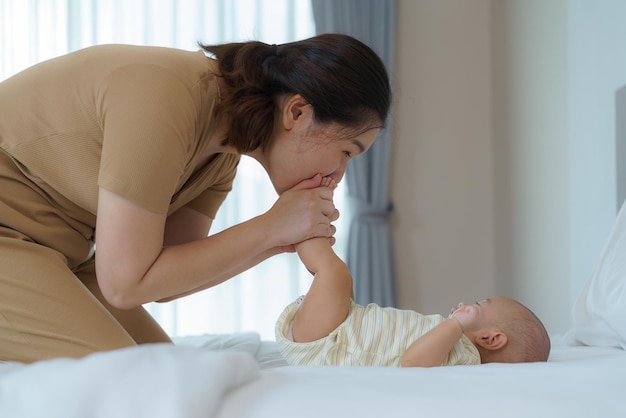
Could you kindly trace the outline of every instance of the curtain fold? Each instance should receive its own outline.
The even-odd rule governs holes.
[[[391,141],[390,117],[387,122],[387,128],[382,130],[374,144],[366,154],[349,162],[345,177],[352,220],[350,224],[346,261],[354,277],[356,302],[361,304],[376,303],[382,306],[396,306],[394,257],[390,224],[390,217],[393,207],[388,197],[389,158]],[[386,66],[390,77],[393,73],[394,55],[396,0],[311,0],[317,33],[341,32],[352,36],[367,44],[379,55]]]

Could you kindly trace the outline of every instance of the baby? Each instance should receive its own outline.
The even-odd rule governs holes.
[[[286,307],[276,322],[276,339],[284,359],[294,365],[389,366],[417,367],[468,365],[495,362],[509,363],[547,361],[550,349],[550,341],[544,326],[534,313],[517,301],[506,297],[495,297],[471,304],[461,303],[453,309],[447,319],[440,315],[425,315],[412,311],[381,307],[375,304],[364,306],[354,303],[352,277],[346,265],[334,252],[326,238],[314,238],[298,244],[296,250],[302,262],[315,277],[308,293]],[[321,186],[335,188],[335,182],[327,177]]]

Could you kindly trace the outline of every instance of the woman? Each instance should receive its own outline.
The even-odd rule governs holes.
[[[329,34],[278,46],[255,42],[203,46],[200,53],[165,48],[113,45],[90,47],[34,66],[0,83],[0,332],[0,359],[28,362],[59,356],[79,357],[97,351],[171,340],[140,305],[153,301],[167,301],[214,286],[276,254],[294,250],[294,244],[312,237],[327,237],[332,243],[337,212],[332,201],[332,190],[319,186],[323,175],[340,182],[349,159],[367,151],[388,114],[390,99],[389,81],[381,60],[364,44],[346,35]],[[280,198],[266,213],[216,234],[208,235],[213,218],[231,187],[240,155],[253,156],[265,169]]]

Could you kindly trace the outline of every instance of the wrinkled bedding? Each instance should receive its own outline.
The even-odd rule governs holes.
[[[626,390],[623,375],[626,370],[626,351],[609,347],[568,346],[556,342],[548,363],[506,364],[407,369],[363,367],[294,367],[285,365],[273,341],[261,341],[256,332],[179,338],[175,345],[155,344],[95,354],[79,360],[67,359],[46,360],[29,365],[14,363],[0,363],[0,417],[67,418],[111,417],[216,418],[348,417],[415,416],[440,417],[482,417],[487,413],[498,413],[510,417],[624,417],[626,413],[621,403]]]

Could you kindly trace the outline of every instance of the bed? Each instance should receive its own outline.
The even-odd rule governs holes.
[[[91,417],[124,418],[190,418],[375,417],[414,416],[437,417],[481,417],[492,413],[508,417],[625,417],[626,412],[622,403],[625,395],[626,350],[611,347],[570,346],[557,340],[548,363],[514,364],[496,364],[419,369],[339,367],[292,367],[285,364],[272,341],[260,341],[257,333],[227,334],[178,339],[176,346],[158,344],[95,354],[79,360],[61,359],[44,361],[30,365],[10,363],[0,366],[0,416],[8,418],[87,418]]]
[[[512,418],[599,418],[626,417],[626,408],[622,403],[626,393],[626,216],[624,207],[620,212],[596,268],[575,303],[572,312],[572,326],[567,334],[553,337],[551,355],[547,363],[504,364],[408,369],[393,368],[286,366],[273,341],[262,341],[256,333],[196,336],[177,339],[174,344],[155,344],[93,354],[82,359],[58,359],[41,361],[33,364],[0,363],[0,418],[209,418],[319,418],[420,416],[429,417],[471,417],[500,416]]]
[[[481,417],[492,414],[507,417],[611,417],[626,416],[622,402],[625,394],[624,373],[626,369],[626,352],[617,349],[563,346],[557,348],[548,364],[496,364],[426,369],[292,367],[262,370],[259,378],[227,394],[215,416],[222,418],[307,417]]]

